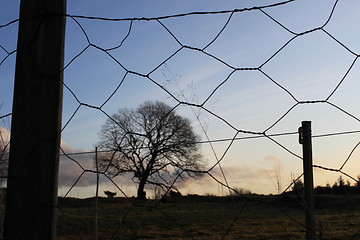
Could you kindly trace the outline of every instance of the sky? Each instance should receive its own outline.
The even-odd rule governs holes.
[[[208,0],[186,1],[144,0],[110,1],[80,0],[67,2],[67,13],[75,17],[67,17],[65,55],[62,146],[65,153],[72,153],[71,158],[62,156],[60,162],[60,179],[59,194],[78,197],[94,196],[97,175],[85,171],[94,167],[94,154],[72,154],[83,152],[93,152],[99,140],[99,133],[108,116],[114,114],[121,108],[135,108],[146,100],[162,101],[174,107],[179,101],[204,106],[200,109],[183,104],[176,108],[177,113],[190,119],[195,131],[203,141],[214,140],[213,144],[201,143],[201,151],[215,179],[207,175],[187,182],[178,182],[177,186],[183,194],[193,193],[223,195],[229,191],[218,182],[232,187],[248,189],[253,192],[262,194],[277,193],[276,181],[281,182],[281,192],[302,172],[302,147],[298,142],[298,129],[303,121],[311,121],[313,138],[313,164],[338,170],[347,159],[342,171],[356,179],[360,173],[360,150],[356,147],[359,142],[360,112],[358,105],[360,101],[360,64],[357,57],[360,53],[360,35],[357,30],[360,22],[359,10],[360,2],[355,0],[341,1],[322,1],[296,0],[282,5],[253,10],[212,14],[192,14],[146,21],[127,19],[153,18],[188,13],[221,11],[265,6],[281,2],[272,0],[254,1],[222,1]],[[17,23],[3,26],[18,18],[19,1],[5,0],[0,11],[0,90],[0,115],[11,113],[16,53]],[[131,180],[131,176],[122,176],[112,180],[101,177],[101,190],[109,190],[129,196],[135,194],[136,186]],[[333,184],[341,173],[314,168],[314,185]],[[79,18],[75,16],[101,17],[120,21]],[[263,134],[270,135],[281,135],[268,138]]]

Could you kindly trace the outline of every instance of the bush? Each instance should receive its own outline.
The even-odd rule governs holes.
[[[114,198],[112,197],[116,196],[116,192],[106,191],[104,191],[105,195],[109,198]]]
[[[292,189],[291,187],[293,193],[302,194],[304,193],[304,184],[302,180],[301,179],[297,179],[297,180],[293,182],[293,184]]]
[[[247,194],[251,194],[251,191],[247,189],[239,187],[235,187],[230,191],[229,195],[232,196],[237,196]]]

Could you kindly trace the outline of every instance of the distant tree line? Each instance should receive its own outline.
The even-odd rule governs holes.
[[[327,186],[318,186],[314,188],[314,193],[318,195],[324,194],[345,195],[351,195],[360,194],[360,176],[359,176],[357,181],[353,185],[349,180],[345,181],[341,175],[333,185],[327,184],[325,185]],[[301,193],[301,195],[304,191],[304,185],[303,181],[300,179],[296,181],[295,181],[292,187],[292,192],[295,193]]]

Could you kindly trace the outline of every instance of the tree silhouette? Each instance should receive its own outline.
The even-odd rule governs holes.
[[[185,178],[193,175],[192,173],[202,169],[204,165],[199,149],[199,138],[194,132],[189,120],[176,114],[172,108],[164,103],[157,101],[155,102],[147,101],[134,110],[124,108],[107,120],[100,133],[99,149],[106,152],[98,161],[99,169],[113,177],[127,173],[133,174],[133,179],[138,185],[137,198],[142,199],[146,199],[146,194],[144,190],[146,184],[152,184],[160,186],[166,189],[174,187],[170,182],[173,176],[178,176]]]
[[[5,139],[4,132],[5,132],[4,130],[0,125],[0,188],[2,188],[6,178],[8,172],[8,168],[9,150],[9,141],[8,143]]]
[[[292,192],[294,192],[298,194],[303,194],[304,192],[304,184],[302,180],[300,179],[298,179],[294,181],[292,187]]]
[[[116,196],[116,192],[106,191],[104,191],[105,195],[109,198],[114,198],[112,197]]]
[[[7,175],[8,170],[9,150],[10,145],[9,138],[9,130],[6,130],[9,128],[9,124],[8,119],[4,118],[0,119],[0,188],[2,187],[4,180]],[[2,104],[0,104],[0,109],[1,111]]]

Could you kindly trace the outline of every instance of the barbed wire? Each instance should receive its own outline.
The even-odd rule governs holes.
[[[241,206],[233,198],[236,213],[228,227],[220,238],[225,240],[242,216],[249,203],[257,201],[241,193],[229,183],[221,165],[235,142],[249,140],[266,139],[272,142],[284,151],[298,159],[303,158],[279,141],[276,137],[295,136],[299,132],[288,132],[268,133],[273,129],[295,109],[302,105],[324,104],[340,112],[347,117],[360,123],[360,117],[330,101],[348,77],[349,73],[354,69],[360,55],[338,39],[326,29],[335,12],[339,0],[335,1],[325,22],[318,26],[302,32],[295,32],[271,15],[267,10],[276,7],[281,7],[296,1],[290,0],[272,4],[247,8],[217,11],[191,12],[156,17],[112,18],[87,16],[66,14],[66,17],[78,26],[86,41],[86,46],[67,62],[64,67],[64,72],[91,48],[106,54],[120,68],[126,72],[112,92],[104,101],[97,105],[91,104],[81,100],[73,89],[64,80],[63,85],[77,103],[76,108],[62,126],[61,133],[65,132],[78,113],[81,108],[88,108],[97,111],[116,122],[110,113],[104,109],[119,90],[125,88],[124,83],[127,78],[132,75],[146,79],[160,89],[170,98],[176,102],[171,111],[175,111],[182,106],[186,106],[192,109],[198,109],[208,114],[221,122],[234,131],[233,137],[212,139],[207,134],[206,130],[201,124],[201,120],[196,116],[206,138],[195,143],[203,145],[209,144],[215,159],[214,163],[205,170],[198,171],[184,168],[180,168],[180,172],[174,175],[170,185],[163,197],[178,183],[185,172],[192,172],[208,176],[215,182],[229,190],[238,194],[244,201]],[[353,60],[330,93],[325,98],[310,100],[301,100],[290,90],[264,69],[267,64],[275,60],[276,56],[285,51],[292,41],[317,32],[322,32],[345,51],[353,56]],[[222,87],[228,84],[230,78],[236,73],[245,71],[258,72],[277,88],[289,96],[293,104],[285,110],[283,114],[262,131],[254,131],[237,127],[224,117],[210,109],[206,105]],[[236,15],[246,12],[255,12],[263,14],[269,20],[291,35],[285,43],[260,64],[253,67],[237,67],[218,56],[207,51],[222,35]],[[207,96],[201,103],[187,99],[182,92],[179,97],[153,77],[154,73],[184,50],[188,50],[194,53],[198,53],[208,57],[226,67],[230,72]],[[131,35],[134,22],[153,22],[157,24],[176,42],[177,48],[161,62],[153,68],[146,72],[139,72],[125,66],[112,52],[123,47]],[[228,15],[225,22],[212,39],[202,48],[184,44],[163,21],[167,19],[179,19],[189,16],[220,15]],[[125,22],[129,23],[126,33],[117,46],[106,48],[94,43],[79,19],[87,21],[118,22]],[[91,168],[85,166],[75,157],[83,155],[89,155],[93,156],[97,153],[106,153],[106,150],[75,152],[67,152],[65,148],[61,148],[61,157],[65,160],[71,161],[80,169],[80,173],[63,197],[65,199],[87,173],[104,176],[131,204],[127,211],[121,218],[125,219],[134,208],[143,207],[129,196],[125,192],[107,172],[96,170],[97,164]],[[313,167],[327,171],[339,173],[357,182],[357,178],[344,171],[344,167],[348,164],[354,153],[359,148],[360,142],[357,142],[352,148],[346,159],[338,159],[341,164],[339,168],[335,168],[323,165],[314,164]],[[182,230],[188,238],[195,239],[187,227],[161,209],[159,201],[152,208]],[[319,139],[330,137],[358,134],[360,130],[340,131],[313,135],[312,137]],[[279,210],[295,224],[304,227],[303,223],[294,217],[285,209],[273,202],[264,203]],[[11,55],[16,54],[17,50],[9,51],[0,44],[0,48],[5,52],[5,57],[0,60],[0,67]],[[212,146],[213,143],[223,143],[227,144],[222,154],[218,154]],[[288,185],[278,197],[283,197],[286,193],[302,175],[301,173]],[[122,226],[121,222],[108,239],[115,239]],[[18,18],[0,26],[0,30],[18,22]],[[217,177],[213,172],[217,166],[221,171],[221,178]],[[59,205],[60,213],[70,220],[65,210]],[[10,117],[13,113],[9,113],[0,116],[0,119]],[[99,180],[96,184],[97,191],[96,198],[98,199]],[[97,161],[97,157],[91,157],[91,161]],[[84,239],[79,234],[78,239]],[[299,201],[307,208],[304,202]],[[238,136],[242,133],[246,136]]]

